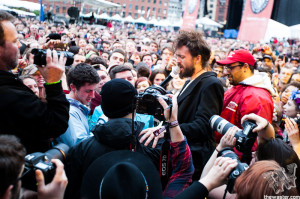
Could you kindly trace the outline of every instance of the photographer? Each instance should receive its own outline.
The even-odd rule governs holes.
[[[39,151],[47,151],[50,147],[50,143],[49,138],[57,137],[66,131],[68,125],[69,113],[69,104],[63,92],[60,79],[65,69],[64,64],[66,60],[63,55],[59,59],[55,50],[52,57],[49,49],[46,56],[47,63],[45,67],[39,67],[40,72],[46,81],[45,86],[47,103],[43,102],[27,87],[14,75],[9,71],[17,66],[19,53],[19,42],[17,38],[17,32],[15,27],[12,22],[14,18],[13,16],[4,11],[0,11],[0,97],[0,132],[3,134],[12,134],[18,136],[23,144],[26,148],[28,153]]]
[[[21,186],[21,181],[24,168],[25,156],[26,152],[23,146],[15,136],[9,135],[0,135],[0,174],[1,178],[0,183],[0,198],[7,199],[15,199],[19,198]],[[39,170],[36,170],[36,179],[38,184],[37,193],[37,199],[62,199],[64,194],[65,189],[68,182],[64,170],[64,166],[59,159],[53,159],[52,161],[56,166],[56,173],[51,183],[45,185],[43,173]],[[26,191],[22,197],[26,198]]]
[[[192,177],[194,170],[190,150],[186,140],[178,124],[177,119],[178,108],[177,103],[177,99],[175,96],[172,101],[173,107],[169,106],[162,98],[157,99],[164,109],[164,117],[169,120],[170,124],[169,128],[171,141],[170,144],[170,155],[172,158],[172,174],[162,194],[161,188],[161,184],[159,179],[159,175],[155,167],[147,157],[143,156],[143,160],[139,154],[139,147],[143,147],[143,145],[137,144],[137,152],[116,151],[104,154],[92,163],[84,174],[81,189],[82,198],[99,198],[99,191],[102,199],[111,198],[129,198],[133,199],[144,198],[154,199],[165,198],[163,199],[173,198],[189,186],[192,181]],[[108,169],[113,168],[118,164],[123,164],[123,162],[134,163],[141,170],[137,172],[139,175],[134,177],[130,177],[132,173],[128,169],[128,164],[124,164],[120,172],[118,169],[111,171],[112,173],[108,174]],[[113,82],[125,82],[122,80],[112,81],[103,86],[104,91],[108,85],[112,86]],[[148,182],[147,183],[148,190],[145,190],[144,181]],[[116,123],[119,119],[113,119],[109,121]],[[141,173],[145,180],[139,181]],[[105,177],[106,181],[102,181],[105,172],[107,177]],[[103,95],[104,99],[106,99],[107,95]],[[104,105],[103,110],[107,111]],[[137,196],[142,193],[144,193],[144,195]],[[111,188],[112,185],[115,189]],[[105,126],[99,126],[102,128]],[[145,192],[147,195],[145,198]],[[129,176],[125,178],[124,176]]]

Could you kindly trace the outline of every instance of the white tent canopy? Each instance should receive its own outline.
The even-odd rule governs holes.
[[[122,20],[122,17],[118,14],[117,14],[113,16],[112,15],[111,20],[120,21]]]
[[[110,8],[118,8],[122,7],[118,4],[103,0],[82,0],[82,4],[83,2],[84,4],[93,6],[95,8],[105,9]]]
[[[181,17],[180,20],[172,24],[173,27],[181,27],[183,23],[183,19]]]
[[[202,17],[202,18],[196,20],[196,24],[201,24],[207,26],[222,27],[222,25],[218,23],[213,20],[206,17]]]
[[[289,28],[291,32],[291,37],[294,38],[300,38],[300,24],[296,25],[294,25],[289,27]]]
[[[108,16],[108,14],[107,13],[103,13],[100,15],[98,15],[98,18],[103,19],[107,19],[108,20],[112,17]]]
[[[0,10],[11,11],[16,13],[20,16],[31,16],[35,17],[37,16],[33,13],[27,12],[22,10],[12,9],[9,8],[5,6],[1,5],[0,6]]]
[[[19,8],[21,7],[31,10],[31,11],[36,10],[40,10],[40,4],[26,1],[14,0],[0,0],[0,5],[4,5],[10,7],[15,7]]]
[[[287,38],[291,37],[291,31],[289,27],[283,24],[278,22],[271,19],[269,19],[267,29],[265,34],[264,41],[271,41],[269,40],[273,37],[279,38],[277,39]]]
[[[135,21],[132,16],[129,15],[122,20],[125,22],[133,22],[134,24]]]
[[[172,26],[170,22],[171,21],[166,20],[168,19],[162,19],[164,20],[160,20],[157,24],[156,22],[155,26],[162,26],[163,27]]]
[[[115,8],[120,8],[121,6],[117,4],[107,1],[103,0],[78,0],[75,2],[81,3],[87,5],[89,5],[96,9],[101,8],[99,9]],[[47,1],[54,2],[66,2],[66,0],[49,0]]]
[[[148,20],[147,22],[146,19],[143,17],[141,17],[137,19],[136,18],[135,23],[137,23],[148,24]]]
[[[148,24],[157,24],[158,22],[158,20],[157,19],[153,17],[149,22],[148,20]]]

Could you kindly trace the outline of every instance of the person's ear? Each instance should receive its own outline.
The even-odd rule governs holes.
[[[76,90],[76,88],[74,84],[72,83],[71,82],[70,87],[71,91],[75,92]]]
[[[3,195],[3,196],[0,197],[0,199],[10,199],[12,194],[11,193],[12,188],[13,190],[13,185],[10,185],[6,190]]]

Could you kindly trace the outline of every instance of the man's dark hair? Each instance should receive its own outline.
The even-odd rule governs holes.
[[[150,45],[153,44],[155,44],[157,47],[158,49],[158,43],[154,41],[152,41],[151,40]]]
[[[7,12],[2,10],[0,10],[0,46],[3,46],[5,42],[4,36],[5,38],[4,31],[2,24],[3,21],[8,21],[13,22],[15,19],[15,17]]]
[[[151,55],[152,54],[144,54],[141,59],[143,62],[144,57],[149,56],[150,56],[150,57],[153,62],[153,59]]]
[[[68,51],[73,53],[75,55],[79,53],[80,47],[78,46],[71,46]]]
[[[131,67],[124,65],[119,65],[114,67],[110,70],[109,74],[111,79],[115,79],[116,74],[122,72],[126,71],[130,71],[132,70]]]
[[[87,63],[93,66],[93,65],[100,64],[106,67],[107,68],[108,66],[104,59],[103,59],[99,56],[95,57],[93,57],[86,60],[86,64]]]
[[[204,68],[208,66],[208,62],[211,54],[211,51],[208,45],[201,35],[201,33],[194,31],[180,31],[179,34],[173,44],[175,49],[182,48],[180,47],[186,46],[189,50],[190,54],[191,52],[192,57],[196,57],[199,55],[201,55],[202,68]]]
[[[111,45],[110,42],[106,41],[102,41],[102,46],[105,42],[105,44]]]
[[[5,193],[5,192],[10,185],[14,185],[12,192],[15,192],[18,187],[18,186],[15,185],[19,182],[17,180],[21,172],[22,167],[25,161],[25,157],[26,151],[23,145],[20,143],[18,138],[12,135],[0,135],[0,174],[1,178],[0,183],[0,197],[2,197]]]
[[[76,88],[78,90],[87,83],[91,84],[95,84],[99,83],[100,79],[99,75],[98,75],[96,70],[91,66],[89,64],[83,63],[81,63],[71,68],[69,71],[67,75],[67,80],[69,88],[70,88],[70,84],[73,84]]]
[[[149,68],[147,64],[143,62],[139,62],[141,63],[138,63],[136,68],[137,74],[138,79],[140,77],[146,77],[148,78],[150,74],[150,72]]]
[[[111,56],[115,53],[119,53],[123,55],[124,57],[124,63],[127,62],[126,56],[125,52],[121,49],[115,49],[114,51],[109,54],[108,60],[110,60]]]

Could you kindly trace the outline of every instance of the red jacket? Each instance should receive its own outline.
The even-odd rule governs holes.
[[[246,85],[240,84],[226,91],[224,97],[224,102],[222,111],[221,116],[222,117],[231,123],[242,129],[241,122],[242,117],[247,114],[254,113],[266,119],[272,124],[272,118],[274,107],[273,101],[271,95],[267,89]],[[222,135],[215,131],[215,139],[218,144],[222,136]],[[252,149],[252,151],[256,150],[257,143],[255,143]],[[241,155],[241,152],[236,154]]]

